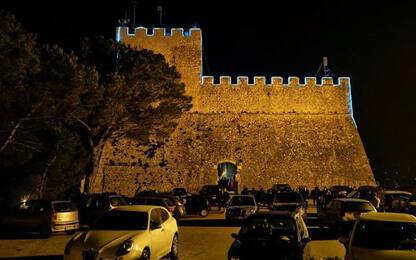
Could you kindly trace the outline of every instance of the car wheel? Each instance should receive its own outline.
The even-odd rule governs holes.
[[[175,234],[173,240],[172,239],[171,251],[169,255],[171,260],[175,260],[178,259],[178,236],[179,235]]]
[[[139,259],[142,260],[150,260],[150,252],[148,248],[145,248],[142,253],[142,254]]]
[[[200,216],[205,217],[208,215],[208,210],[206,209],[202,209],[200,212]]]

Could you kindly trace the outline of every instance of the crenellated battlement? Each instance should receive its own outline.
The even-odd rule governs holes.
[[[319,81],[314,77],[306,77],[302,81],[297,77],[290,77],[285,80],[281,77],[273,77],[269,78],[258,76],[251,78],[244,76],[238,76],[235,83],[230,76],[221,76],[216,80],[211,76],[202,76],[199,90],[193,98],[193,112],[206,113],[226,112],[239,113],[245,112],[250,113],[287,114],[352,114],[350,87],[350,81],[348,77],[339,78],[335,84],[333,78],[323,78]]]
[[[247,76],[238,76],[236,82],[233,82],[231,76],[220,76],[218,82],[215,82],[215,78],[212,76],[203,76],[201,79],[201,86],[204,87],[213,86],[220,87],[224,86],[237,87],[251,86],[266,87],[320,87],[326,86],[339,87],[348,87],[350,83],[350,79],[348,77],[344,77],[338,78],[338,81],[335,85],[333,78],[329,77],[325,77],[321,79],[320,83],[317,83],[317,78],[313,77],[306,77],[303,81],[303,85],[298,77],[289,77],[285,83],[283,77],[272,77],[268,80],[262,76],[256,76],[251,79]]]
[[[138,37],[140,40],[142,36],[151,37],[159,37],[174,38],[175,40],[179,37],[186,39],[192,39],[194,38],[199,39],[201,36],[201,28],[191,28],[187,29],[183,28],[153,28],[137,27],[134,29],[134,33],[130,33],[127,27],[116,27],[116,37],[117,41],[124,41],[128,38],[134,38]]]

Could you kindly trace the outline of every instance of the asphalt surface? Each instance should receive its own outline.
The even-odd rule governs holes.
[[[233,241],[231,234],[238,232],[239,228],[237,223],[229,223],[224,221],[224,214],[218,211],[213,211],[207,218],[202,218],[197,216],[193,217],[182,218],[179,222],[179,231],[180,235],[179,244],[179,255],[181,260],[192,260],[196,259],[201,260],[226,259],[228,250]],[[71,236],[64,234],[56,234],[47,239],[41,239],[35,235],[2,235],[0,238],[0,258],[27,259],[62,259],[64,248]],[[310,235],[313,240],[312,249],[316,244],[316,248],[322,247],[324,248],[331,245],[339,246],[339,244],[329,232],[323,231],[316,226],[316,222],[314,208],[312,207],[308,210],[309,214],[307,224]]]

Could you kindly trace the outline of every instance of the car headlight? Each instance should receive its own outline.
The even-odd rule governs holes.
[[[237,256],[232,256],[228,259],[233,260],[239,260],[241,259]]]
[[[252,214],[256,213],[256,208],[251,208],[247,210],[246,214]]]
[[[123,255],[127,254],[132,251],[132,250],[134,246],[134,242],[132,240],[128,240],[124,242],[120,247],[117,254],[120,256]]]

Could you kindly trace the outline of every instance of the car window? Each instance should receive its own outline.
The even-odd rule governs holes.
[[[357,224],[353,238],[352,245],[356,247],[390,250],[412,250],[416,249],[416,224],[414,223],[397,222],[375,221],[359,221]]]
[[[70,212],[76,210],[76,207],[70,202],[53,202],[52,205],[54,212]]]
[[[266,235],[279,236],[284,236],[293,237],[296,229],[293,223],[293,220],[287,219],[282,219],[270,217],[257,217],[249,220],[246,225],[241,228],[239,234],[244,237],[245,236],[262,236]]]
[[[98,208],[104,207],[108,207],[108,197],[100,197],[96,202],[96,207],[100,207]]]
[[[125,199],[123,198],[125,197],[117,196],[112,196],[108,199],[110,200],[110,204],[113,206],[122,206],[127,205],[127,203]]]
[[[253,197],[249,196],[233,196],[230,201],[229,204],[231,206],[255,206],[255,202]]]
[[[157,209],[152,209],[150,217],[150,221],[153,223],[157,225],[160,225],[162,223],[160,213],[161,212]]]
[[[374,211],[374,209],[372,205],[368,202],[347,202],[345,203],[344,204],[344,211],[356,212],[367,211]]]
[[[163,223],[169,219],[170,217],[169,213],[166,210],[162,209],[156,209],[159,210],[161,218],[161,223]]]

